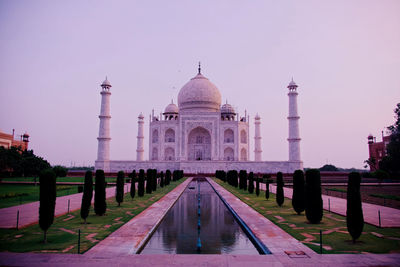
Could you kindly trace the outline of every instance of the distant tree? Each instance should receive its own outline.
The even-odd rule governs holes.
[[[360,186],[361,178],[360,173],[356,172],[351,172],[348,177],[347,198],[347,206],[346,217],[347,227],[348,231],[352,237],[353,243],[359,238],[363,230],[364,222],[362,206],[360,190]]]
[[[145,174],[143,169],[141,169],[139,170],[138,183],[138,195],[139,197],[143,197],[144,195],[144,184]]]
[[[256,178],[256,195],[259,196],[260,192],[260,178],[259,178],[256,176],[255,180]]]
[[[171,180],[171,171],[170,170],[166,170],[165,185],[169,185]]]
[[[106,202],[106,185],[104,171],[102,170],[97,170],[95,176],[95,195],[94,208],[96,215],[103,216],[106,212],[107,205]]]
[[[321,181],[320,174],[319,170],[315,169],[310,169],[306,171],[306,172],[305,203],[305,211],[307,219],[310,223],[315,224],[319,223],[322,219],[323,213],[323,203],[321,193]]]
[[[328,164],[325,165],[318,170],[322,171],[326,171],[335,172],[340,170],[336,167],[336,166]]]
[[[136,170],[133,170],[131,174],[130,173],[131,182],[130,195],[132,199],[135,197],[136,187],[135,188],[136,176]]]
[[[283,188],[284,184],[283,180],[283,176],[282,172],[278,172],[277,175],[277,182],[276,201],[278,205],[279,206],[281,207],[284,202],[284,193]]]
[[[250,172],[248,176],[248,191],[251,195],[254,191],[254,176],[253,172]]]
[[[116,193],[116,200],[118,204],[119,207],[122,202],[123,202],[124,192],[124,179],[125,181],[124,173],[123,171],[119,171],[117,175]]]
[[[146,174],[146,194],[151,194],[152,192],[152,169],[147,169]]]
[[[394,111],[396,120],[395,123],[387,128],[390,134],[390,141],[386,148],[386,154],[383,158],[379,163],[379,169],[383,170],[390,173],[394,177],[400,176],[400,103],[398,103]]]
[[[91,203],[93,195],[93,176],[92,171],[86,171],[85,175],[84,188],[83,194],[82,197],[81,207],[80,214],[82,219],[84,219],[84,223],[86,224],[87,217],[88,217],[91,205]]]
[[[163,188],[164,186],[164,173],[162,170],[160,173],[160,187]]]
[[[57,165],[53,167],[53,171],[55,172],[57,178],[58,177],[66,177],[67,173],[67,168],[64,167],[59,165]]]
[[[44,232],[44,243],[47,243],[47,232],[54,220],[55,205],[56,199],[56,175],[52,169],[48,169],[41,172],[39,179],[40,181],[39,202],[40,206],[39,207],[39,223],[40,227]]]
[[[370,158],[364,161],[364,163],[368,164],[364,166],[365,168],[369,166],[371,171],[375,171],[377,170],[376,165],[376,159],[374,157],[370,157]]]
[[[299,214],[305,210],[305,185],[304,174],[302,170],[296,170],[293,175],[293,186],[292,205],[294,210]]]

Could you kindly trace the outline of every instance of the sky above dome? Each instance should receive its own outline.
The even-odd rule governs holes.
[[[176,104],[180,88],[197,74],[198,61],[202,61],[202,72],[221,92],[223,104],[227,100],[242,116],[246,109],[251,118],[251,159],[254,159],[254,116],[258,113],[261,118],[263,160],[288,160],[288,105],[287,86],[293,77],[298,86],[298,101],[300,120],[301,154],[305,167],[320,167],[327,163],[342,167],[363,167],[368,155],[367,136],[372,133],[380,141],[381,131],[394,122],[394,107],[400,100],[400,0],[352,1],[343,0],[325,1],[132,1],[26,1],[1,0],[0,8],[0,130],[11,134],[13,127],[18,135],[27,131],[30,135],[30,148],[53,164],[93,166],[96,157],[100,104],[100,86],[106,75],[111,83],[111,160],[135,160],[136,154],[137,119],[141,111],[145,116],[145,157],[148,158],[148,136],[149,116],[153,107],[158,115],[173,99]]]

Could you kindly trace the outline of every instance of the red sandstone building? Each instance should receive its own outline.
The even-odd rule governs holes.
[[[370,164],[370,171],[374,171],[378,169],[379,169],[379,163],[386,154],[386,148],[390,141],[390,136],[383,136],[383,131],[382,134],[382,141],[380,142],[376,142],[376,137],[375,137],[370,134],[368,137],[369,155],[369,160],[374,159],[375,164],[374,165]]]
[[[19,136],[18,135],[19,139],[15,139],[15,131],[14,128],[12,134],[8,134],[1,131],[0,132],[0,146],[8,149],[12,147],[19,147],[23,150],[27,150],[28,149],[29,137],[28,133],[24,133],[24,134]]]

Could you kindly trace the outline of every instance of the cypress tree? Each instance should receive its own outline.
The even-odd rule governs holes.
[[[117,175],[116,195],[116,200],[118,204],[119,207],[121,202],[122,203],[123,202],[124,192],[124,173],[123,171],[119,171]]]
[[[145,177],[144,172],[144,170],[142,169],[140,169],[138,179],[138,195],[139,197],[143,197],[144,195],[144,175]]]
[[[104,171],[102,170],[97,170],[95,176],[95,197],[94,208],[96,215],[97,215],[101,216],[105,214],[107,205],[106,204],[106,187]]]
[[[136,172],[137,171],[133,170],[130,176],[131,180],[131,182],[130,195],[132,199],[135,197],[136,187],[135,188],[136,176]]]
[[[157,187],[157,171],[156,169],[152,169],[151,173],[152,175],[151,174],[152,180],[152,191],[156,191]]]
[[[304,174],[302,170],[296,170],[293,175],[293,186],[292,205],[294,210],[300,215],[305,209],[305,187]]]
[[[268,200],[269,198],[269,182],[267,179],[266,184],[265,198]]]
[[[364,222],[362,206],[360,190],[360,186],[361,178],[360,173],[356,172],[351,172],[348,177],[347,198],[347,205],[346,218],[347,228],[352,238],[354,244],[361,235],[363,230]]]
[[[164,186],[164,174],[162,170],[160,173],[160,187],[163,188]]]
[[[152,192],[152,169],[147,169],[146,174],[146,194],[151,194]]]
[[[246,180],[247,174],[246,170],[240,170],[239,175],[239,189],[244,189],[245,187]]]
[[[259,196],[260,192],[260,180],[257,176],[256,178],[256,195]]]
[[[39,178],[40,186],[39,191],[39,200],[40,204],[39,209],[39,223],[40,227],[44,232],[44,243],[47,243],[47,232],[54,220],[54,216],[56,199],[56,175],[52,169],[44,169],[40,174]]]
[[[169,185],[171,180],[171,171],[170,170],[166,170],[166,178],[165,176],[166,180],[165,185]]]
[[[305,211],[307,219],[310,223],[315,224],[319,223],[322,219],[323,213],[323,203],[321,195],[321,183],[320,174],[319,170],[315,169],[310,169],[306,171],[305,199]]]
[[[250,172],[248,176],[248,180],[249,182],[248,187],[248,191],[251,195],[254,191],[254,176],[253,172]]]
[[[92,171],[88,170],[85,174],[84,189],[82,197],[81,207],[80,214],[82,219],[84,219],[84,223],[86,224],[86,220],[89,214],[92,199],[93,195],[93,178]]]
[[[284,202],[284,193],[283,188],[284,184],[283,180],[283,176],[281,172],[278,172],[277,175],[277,184],[276,199],[277,205],[281,207]]]
[[[232,171],[232,176],[233,182],[235,187],[238,187],[238,172],[235,170]]]

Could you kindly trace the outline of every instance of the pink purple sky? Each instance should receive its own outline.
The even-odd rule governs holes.
[[[305,167],[320,167],[327,163],[342,167],[364,168],[363,161],[368,158],[367,136],[371,133],[380,139],[381,131],[394,122],[393,110],[400,99],[400,1],[375,0],[342,1],[99,1],[22,1],[0,0],[0,130],[10,133],[14,127],[17,135],[27,131],[30,135],[30,148],[54,164],[83,166],[93,165],[96,157],[100,104],[100,85],[106,75],[112,84],[111,109],[111,159],[135,160],[136,156],[137,115],[142,111],[145,115],[145,154],[148,159],[148,117],[153,107],[159,114],[173,98],[176,103],[179,90],[197,71],[197,62],[202,61],[202,71],[221,91],[223,102],[227,99],[243,115],[245,108],[253,119],[257,111],[261,117],[263,160],[287,160],[288,156],[288,105],[287,86],[292,76],[299,86],[298,102],[300,118],[301,153]],[[253,151],[254,123],[251,119],[251,151]]]

